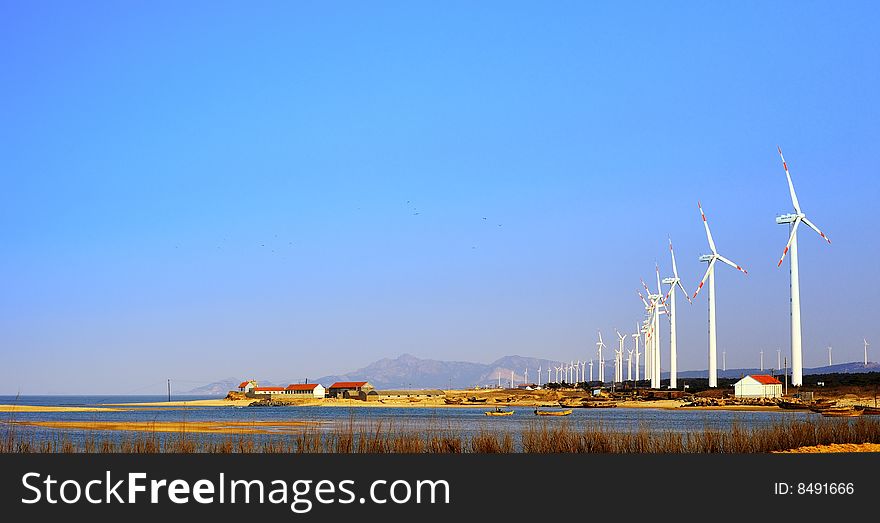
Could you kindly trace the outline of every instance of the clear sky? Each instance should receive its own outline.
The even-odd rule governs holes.
[[[775,267],[789,233],[773,219],[792,208],[776,145],[783,147],[804,212],[835,242],[829,246],[805,226],[799,231],[805,367],[823,365],[831,344],[836,362],[861,360],[864,336],[874,362],[880,349],[877,201],[880,158],[880,8],[876,2],[97,2],[0,2],[0,357],[0,393],[162,393],[167,376],[184,388],[228,376],[288,380],[350,371],[377,359],[407,353],[426,358],[488,362],[508,353],[567,360],[593,358],[598,328],[610,346],[616,328],[632,333],[643,314],[639,278],[653,282],[655,261],[669,275],[667,236],[675,243],[679,273],[691,294],[706,267],[696,259],[708,249],[696,202],[701,199],[720,253],[749,269],[748,277],[720,264],[716,270],[719,353],[726,350],[728,367],[757,366],[762,347],[768,368],[789,345],[789,266]],[[703,292],[691,307],[679,299],[679,369],[707,368],[707,301]]]

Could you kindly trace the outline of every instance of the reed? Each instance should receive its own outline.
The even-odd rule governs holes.
[[[826,418],[801,420],[783,419],[769,426],[749,427],[735,421],[728,430],[708,428],[689,432],[653,431],[644,423],[628,431],[611,430],[600,422],[574,427],[567,422],[559,423],[537,422],[529,425],[517,434],[507,431],[492,431],[485,428],[470,436],[450,426],[444,428],[398,425],[387,421],[357,422],[354,418],[326,432],[309,425],[292,434],[273,436],[248,434],[230,435],[221,438],[183,431],[176,433],[114,433],[103,435],[89,433],[77,439],[69,433],[48,433],[22,430],[13,423],[3,423],[0,453],[259,453],[537,453],[763,453],[817,445],[855,443],[880,443],[880,419],[861,417],[855,420]]]

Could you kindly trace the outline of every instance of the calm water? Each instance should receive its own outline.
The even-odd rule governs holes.
[[[483,414],[489,407],[473,408],[293,407],[210,407],[157,409],[144,407],[122,412],[0,413],[0,421],[17,420],[170,421],[319,421],[318,430],[334,430],[353,421],[357,425],[368,425],[426,432],[451,430],[466,437],[482,431],[506,431],[516,435],[526,428],[544,424],[565,423],[572,428],[590,425],[600,425],[610,431],[630,431],[644,427],[654,431],[688,432],[706,429],[728,430],[735,422],[749,427],[764,426],[774,422],[822,416],[808,411],[773,411],[765,412],[640,409],[617,408],[603,409],[573,409],[572,415],[562,418],[535,417],[532,407],[512,407],[515,415],[503,417],[488,417]],[[0,404],[71,406],[99,406],[114,403],[165,401],[163,396],[128,396],[118,397],[96,396],[0,396]],[[76,441],[90,431],[18,427],[22,433],[40,436],[64,433]],[[113,432],[101,432],[102,436],[112,437]],[[209,399],[193,396],[179,399]]]

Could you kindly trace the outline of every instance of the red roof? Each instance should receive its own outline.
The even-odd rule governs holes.
[[[247,386],[247,385],[252,382],[249,380],[247,381],[243,381],[243,382],[239,384],[238,388],[243,388]]]
[[[368,383],[365,381],[361,381],[357,382],[336,382],[329,387],[332,389],[336,388],[347,389],[352,389],[362,387]]]
[[[282,387],[258,387],[254,388],[254,391],[281,391],[286,390]]]
[[[781,382],[769,375],[750,375],[750,377],[762,384],[766,385],[777,384],[781,384]]]
[[[286,387],[287,390],[306,390],[310,391],[315,389],[319,385],[316,383],[312,383],[310,384],[291,384]]]

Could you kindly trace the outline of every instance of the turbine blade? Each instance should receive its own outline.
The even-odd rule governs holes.
[[[724,257],[720,255],[718,255],[718,259],[724,263],[725,263],[734,268],[744,273],[744,274],[748,274],[748,272],[743,268],[739,265]]]
[[[646,308],[650,308],[649,304],[641,294],[640,291],[637,291],[638,294],[641,300],[645,306]]]
[[[672,244],[671,239],[669,239],[669,247],[671,255],[673,272],[674,277],[677,279],[678,277],[677,269],[675,260],[673,247]]]
[[[713,240],[711,234],[706,217],[702,209],[700,202],[698,200],[698,205],[702,218],[706,232],[709,245],[711,250],[714,255],[717,251]]]
[[[682,292],[683,292],[685,297],[688,301],[689,303],[693,303],[690,296],[684,288],[680,280],[678,280],[675,285],[679,287]]]
[[[657,293],[658,295],[662,295],[662,289],[660,283],[659,269],[659,265],[656,263],[655,264],[656,279],[657,285],[657,289],[658,289]]]
[[[821,231],[810,220],[805,217],[804,216],[803,221],[804,223],[811,228],[830,244],[831,240]]]
[[[696,290],[691,299],[696,298],[696,297],[702,288],[712,269],[717,258],[713,257],[709,263],[707,269]]]
[[[797,228],[802,218],[799,217],[795,219],[794,224],[791,231],[789,239],[785,247],[781,257],[776,267],[780,267],[796,235]]]
[[[797,214],[802,214],[795,192],[790,174],[785,160],[780,147],[777,145],[778,152],[783,163],[783,166],[786,174],[791,197],[793,205]]]

